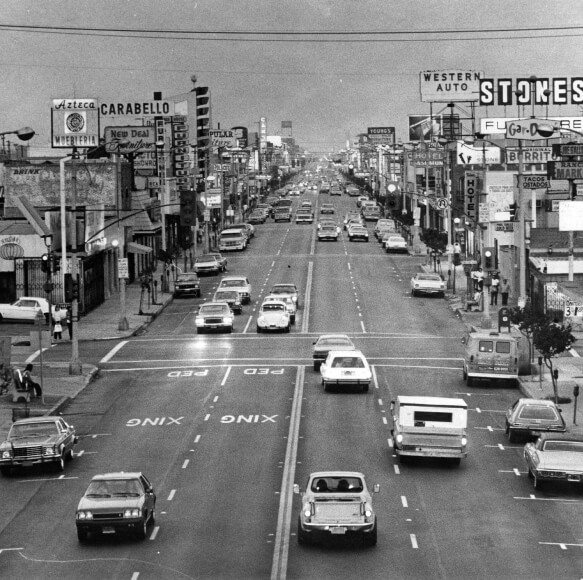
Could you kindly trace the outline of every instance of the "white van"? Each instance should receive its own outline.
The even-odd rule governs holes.
[[[419,457],[433,457],[450,459],[454,463],[459,464],[462,458],[467,457],[467,405],[463,399],[459,398],[433,397],[429,396],[399,396],[390,403],[393,422],[393,428],[391,432],[393,440],[393,449],[400,462],[404,462],[406,458],[414,456]]]
[[[219,239],[219,251],[245,250],[247,245],[247,235],[239,229],[228,229],[221,231]]]

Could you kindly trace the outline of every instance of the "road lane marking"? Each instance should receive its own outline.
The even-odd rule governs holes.
[[[418,549],[418,545],[416,535],[414,534],[410,534],[411,543],[413,548],[414,549]]]
[[[287,565],[289,549],[290,531],[293,503],[293,484],[295,477],[295,469],[297,458],[297,452],[303,394],[305,368],[298,366],[288,435],[280,495],[277,524],[271,573],[270,580],[285,580],[287,571]]]
[[[200,433],[199,435],[196,436],[194,440],[194,443],[198,443],[200,441],[201,437]]]
[[[167,499],[167,501],[172,501],[175,495],[176,491],[174,488],[170,493]]]
[[[183,463],[182,465],[182,469],[185,469],[188,465],[190,460],[186,459]]]
[[[104,363],[109,361],[119,350],[129,342],[127,341],[123,341],[118,344],[112,349],[101,359],[100,363]]]
[[[131,577],[131,580],[138,580],[140,573],[138,572],[134,572]]]
[[[395,474],[398,475],[400,474],[400,469],[398,465],[395,465],[393,466]]]
[[[574,543],[570,543],[548,542],[539,542],[539,545],[545,545],[558,546],[563,550],[567,550],[567,547],[583,547],[583,544]]]
[[[250,316],[246,325],[245,326],[244,331],[243,329],[242,334],[246,334],[252,320],[253,316]]]
[[[161,526],[155,526],[149,539],[154,541],[159,531],[160,527]]]
[[[221,386],[224,386],[230,373],[232,367],[230,366],[228,366],[228,367],[225,374],[223,379],[221,383]]]
[[[407,496],[401,496],[402,507],[406,508],[408,507],[408,503],[406,497]]]
[[[308,327],[309,323],[309,315],[311,300],[311,292],[313,272],[313,263],[311,260],[308,264],[308,269],[306,286],[306,290],[304,298],[304,301],[301,332],[303,333],[307,332]]]
[[[208,421],[210,417],[210,414],[206,414],[204,420],[204,421]]]

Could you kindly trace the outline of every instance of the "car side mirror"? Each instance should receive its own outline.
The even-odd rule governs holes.
[[[379,493],[380,491],[380,484],[374,484],[373,489],[373,493]]]
[[[300,488],[298,484],[294,484],[293,487],[293,493],[296,494],[300,494]]]
[[[390,410],[393,411],[395,407],[395,400],[392,400],[390,404]]]
[[[466,343],[466,341],[465,337],[461,339],[461,343],[464,344]]]

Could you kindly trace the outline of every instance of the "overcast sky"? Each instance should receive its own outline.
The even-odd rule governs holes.
[[[268,134],[280,134],[281,121],[293,121],[293,135],[304,149],[323,151],[341,147],[370,126],[395,126],[398,139],[408,140],[408,114],[429,113],[429,105],[420,101],[419,76],[420,71],[454,69],[483,71],[487,77],[529,77],[583,76],[583,2],[577,0],[112,0],[0,0],[0,60],[2,75],[0,98],[0,131],[13,130],[29,124],[38,134],[30,144],[37,149],[50,144],[50,99],[82,97],[108,102],[151,100],[154,92],[160,90],[165,97],[191,90],[190,76],[196,74],[199,84],[212,88],[213,123],[225,128],[241,124],[255,132],[260,117],[267,117]],[[80,31],[74,35],[54,31],[5,29],[6,25],[105,29],[99,32]],[[578,106],[550,107],[550,115],[581,116]],[[505,116],[501,108],[477,108],[478,116]],[[232,32],[274,32],[272,36],[258,35],[233,37]],[[539,27],[565,27],[561,30],[528,31]],[[301,37],[282,32],[320,33]],[[506,116],[517,114],[514,107]],[[391,33],[376,36],[372,32]]]

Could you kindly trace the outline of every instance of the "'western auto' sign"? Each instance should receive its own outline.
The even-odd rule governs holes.
[[[485,76],[482,72],[458,70],[443,70],[439,71],[424,71],[420,73],[420,89],[422,102],[448,102],[459,101],[466,102],[478,100],[479,92],[479,81]]]

